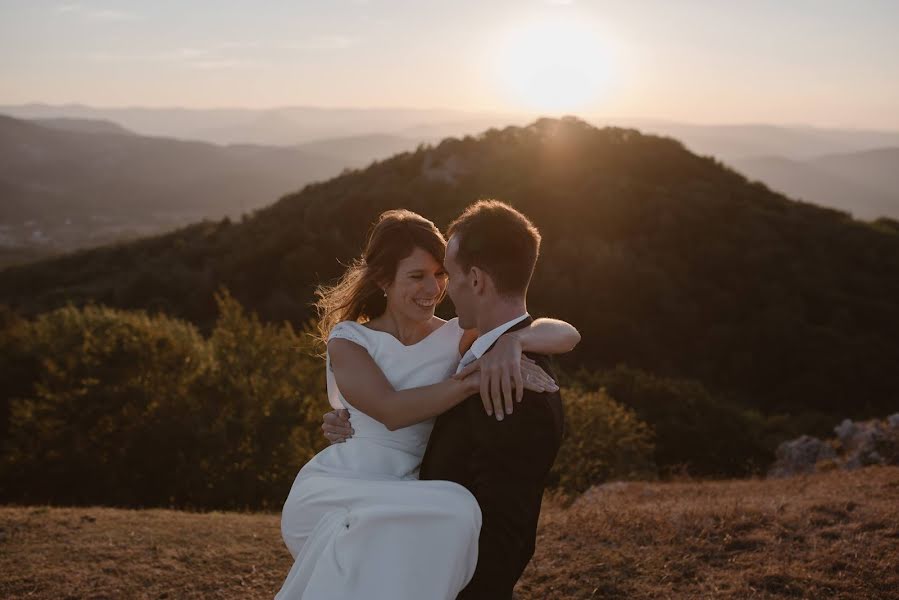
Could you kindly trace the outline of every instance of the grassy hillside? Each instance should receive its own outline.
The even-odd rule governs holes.
[[[535,556],[515,591],[519,600],[555,600],[679,598],[765,599],[772,598],[896,599],[899,589],[899,467],[868,468],[850,473],[835,472],[786,480],[610,484],[587,493],[569,507],[549,498],[544,504]],[[0,507],[0,596],[7,599],[94,598],[260,599],[273,597],[292,562],[281,540],[278,514],[190,513],[161,510],[123,510],[104,508],[7,507]]]

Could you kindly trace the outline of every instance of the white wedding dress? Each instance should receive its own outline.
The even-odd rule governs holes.
[[[477,501],[465,487],[449,481],[418,481],[418,472],[434,420],[393,431],[352,406],[341,396],[327,361],[327,391],[332,407],[349,409],[355,434],[345,442],[327,447],[301,468],[284,505],[281,520],[282,536],[295,560],[276,600],[453,600],[473,575],[477,561],[481,514]],[[346,338],[366,348],[396,390],[435,384],[453,375],[460,360],[458,349],[463,332],[454,318],[414,345],[405,346],[395,337],[351,321],[336,324],[328,339]]]

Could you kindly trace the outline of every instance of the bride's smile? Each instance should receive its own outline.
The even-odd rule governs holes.
[[[421,248],[415,248],[409,256],[399,261],[395,278],[386,288],[387,300],[387,311],[395,320],[400,319],[407,321],[428,321],[433,315],[436,307],[444,297],[447,284],[447,275],[443,265],[428,252]]]

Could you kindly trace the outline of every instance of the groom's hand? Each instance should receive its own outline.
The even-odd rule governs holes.
[[[330,444],[342,443],[352,436],[354,431],[350,423],[350,418],[349,411],[344,409],[330,411],[324,414],[322,428],[323,434]]]

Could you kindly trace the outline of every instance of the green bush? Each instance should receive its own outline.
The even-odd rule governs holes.
[[[633,410],[638,418],[652,426],[655,432],[655,462],[663,474],[673,471],[702,476],[739,476],[756,472],[773,462],[777,439],[771,423],[759,413],[722,399],[715,398],[699,381],[661,377],[619,364],[616,368],[607,371],[578,373],[576,380],[594,387],[603,387],[618,401]]]
[[[15,502],[144,506],[188,506],[210,508],[259,508],[281,505],[300,466],[325,444],[318,431],[321,413],[327,408],[321,359],[314,357],[308,335],[294,332],[290,325],[262,325],[255,316],[248,317],[226,290],[216,295],[220,316],[210,337],[205,340],[193,325],[169,317],[89,305],[81,309],[69,306],[40,315],[33,321],[7,320],[2,344],[4,377],[3,404],[9,414],[0,472],[0,499]]]
[[[174,467],[171,440],[193,435],[187,420],[202,407],[191,392],[210,366],[211,354],[194,326],[164,317],[151,317],[142,312],[124,312],[91,305],[79,310],[70,306],[40,315],[19,338],[19,355],[30,355],[40,367],[28,393],[9,399],[9,435],[3,469],[25,501],[91,502],[103,498],[115,503],[134,504],[168,487],[159,483]]]
[[[610,397],[604,388],[592,393],[574,387],[562,391],[566,422],[566,434],[551,473],[551,483],[567,492],[581,492],[596,484],[612,479],[642,479],[655,477],[656,469],[653,459],[653,433],[651,427],[638,419],[634,411],[623,406]]]
[[[321,434],[321,414],[328,410],[323,360],[318,357],[309,331],[297,333],[286,321],[281,327],[261,323],[255,314],[247,316],[239,303],[223,292],[217,296],[220,314],[209,341],[213,357],[212,367],[203,390],[208,405],[217,407],[206,422],[211,450],[203,457],[209,463],[205,476],[209,497],[197,500],[204,505],[225,498],[235,506],[275,506],[280,508],[300,467],[328,443]]]

